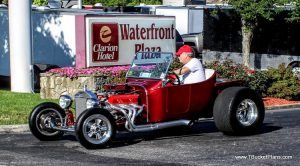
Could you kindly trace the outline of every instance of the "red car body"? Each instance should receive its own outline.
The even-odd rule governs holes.
[[[129,79],[127,80],[127,84],[137,90],[141,92],[141,102],[145,107],[147,113],[148,121],[152,123],[153,122],[159,122],[174,119],[190,118],[199,113],[208,105],[214,95],[214,88],[216,80],[216,76],[215,74],[210,78],[202,82],[194,84],[177,85],[162,87],[162,81],[160,80]]]
[[[31,132],[40,140],[52,140],[59,139],[66,132],[75,132],[77,138],[82,145],[87,148],[100,148],[108,146],[116,135],[117,131],[142,132],[157,130],[179,126],[188,126],[198,119],[204,117],[213,117],[217,128],[225,134],[248,134],[254,132],[262,125],[264,117],[264,106],[261,97],[253,90],[246,87],[242,87],[242,81],[217,80],[215,71],[211,69],[205,69],[206,80],[198,83],[190,84],[180,84],[180,77],[168,73],[169,68],[173,58],[172,54],[168,53],[142,53],[134,59],[131,67],[126,76],[126,83],[121,85],[103,85],[104,91],[97,93],[85,89],[77,93],[74,98],[76,117],[76,121],[74,122],[72,111],[70,111],[73,100],[69,95],[62,95],[59,100],[60,104],[46,102],[40,104],[34,108],[30,115],[29,124]]]
[[[138,93],[139,95],[134,94],[128,95],[114,95],[114,100],[108,101],[112,104],[136,104],[143,105],[145,110],[143,114],[146,119],[148,123],[153,123],[177,119],[196,119],[202,113],[208,109],[211,113],[212,106],[216,96],[223,89],[230,86],[234,86],[241,85],[242,81],[218,82],[216,80],[216,72],[210,69],[210,76],[204,81],[197,83],[193,84],[173,85],[170,84],[164,87],[163,86],[162,80],[154,79],[131,78],[127,78],[125,85],[106,85],[104,88],[107,90],[111,90],[130,89],[130,91]],[[138,98],[140,98],[138,102]]]

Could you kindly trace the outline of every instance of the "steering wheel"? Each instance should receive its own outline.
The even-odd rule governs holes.
[[[167,78],[170,80],[168,82],[172,84],[173,85],[180,85],[180,79],[178,75],[174,72],[172,71],[173,72],[169,72]]]

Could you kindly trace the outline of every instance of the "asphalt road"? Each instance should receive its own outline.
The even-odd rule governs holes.
[[[289,110],[267,111],[263,127],[256,135],[235,137],[236,136],[225,136],[217,130],[212,120],[206,120],[196,123],[194,127],[190,129],[184,128],[175,128],[154,133],[124,134],[119,134],[117,141],[113,143],[112,147],[106,149],[90,150],[85,149],[78,143],[73,135],[66,135],[63,140],[51,142],[42,142],[38,140],[29,133],[9,134],[0,134],[0,165],[100,165],[299,165],[300,149],[300,109],[296,110]]]

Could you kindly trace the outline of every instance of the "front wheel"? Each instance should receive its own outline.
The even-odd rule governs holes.
[[[45,102],[40,104],[34,108],[29,117],[29,128],[32,134],[37,138],[42,141],[46,141],[57,140],[63,136],[64,132],[53,130],[52,127],[62,126],[63,124],[63,118],[65,117],[65,113],[63,109],[58,105],[54,103],[49,102]]]
[[[87,110],[79,116],[76,125],[75,129],[76,133],[76,136],[81,145],[88,149],[96,149],[105,147],[110,144],[115,135],[115,122],[111,114],[107,111],[102,109],[97,108],[93,108]]]
[[[225,134],[234,135],[246,135],[251,134],[256,131],[260,127],[261,127],[264,119],[265,111],[263,102],[260,96],[254,91],[248,88],[242,87],[232,87],[228,88],[221,92],[217,98],[214,105],[213,112],[214,120],[217,128]]]

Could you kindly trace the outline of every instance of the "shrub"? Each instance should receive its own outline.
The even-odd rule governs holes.
[[[257,93],[261,94],[262,97],[264,97],[268,96],[267,92],[267,88],[268,90],[270,80],[268,75],[267,75],[266,71],[256,71],[255,74],[252,75],[249,82],[248,82],[247,86],[256,91]]]
[[[220,78],[225,78],[235,80],[244,80],[247,85],[251,80],[251,79],[255,73],[255,71],[248,68],[243,65],[239,64],[235,64],[233,61],[229,60],[220,63],[217,61],[212,62],[210,63],[206,63],[204,66],[207,68],[211,68],[217,71],[217,77]]]
[[[47,5],[48,4],[48,0],[33,0],[32,3],[33,5],[42,6]]]
[[[290,100],[300,100],[300,78],[294,75],[291,68],[287,67],[283,64],[279,65],[278,69],[272,68],[267,69],[269,70],[263,71],[255,71],[248,68],[244,66],[239,64],[234,64],[232,61],[228,60],[221,63],[217,61],[205,64],[206,68],[211,68],[217,71],[217,77],[220,78],[234,79],[243,80],[245,83],[245,85],[254,90],[260,94],[264,97],[268,96],[271,97],[282,98]]]
[[[300,98],[300,78],[294,75],[294,74],[291,67],[287,67],[286,68],[284,64],[280,64],[282,65],[279,65],[278,69],[271,68],[267,70],[267,73],[271,81],[269,87],[267,91],[268,96],[274,97],[287,99],[289,100],[294,99],[299,100]]]
[[[174,63],[171,63],[169,70],[170,71],[172,71],[179,68],[183,66],[182,62],[181,64],[178,58],[175,58],[173,62]]]

